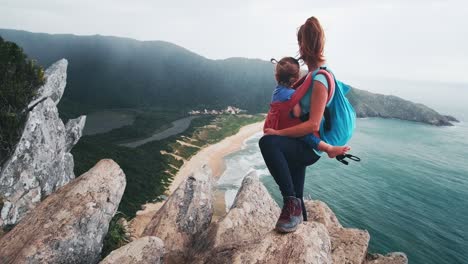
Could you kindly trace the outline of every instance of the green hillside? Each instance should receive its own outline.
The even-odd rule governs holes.
[[[161,41],[140,41],[124,38],[97,36],[54,35],[13,30],[0,29],[0,36],[16,43],[24,49],[28,56],[35,59],[45,67],[62,58],[69,60],[67,87],[59,108],[62,114],[69,116],[86,113],[92,110],[115,108],[149,107],[153,106],[173,108],[223,108],[230,104],[253,112],[266,112],[274,83],[272,64],[264,61],[239,58],[233,58],[225,60],[209,60],[174,44]]]

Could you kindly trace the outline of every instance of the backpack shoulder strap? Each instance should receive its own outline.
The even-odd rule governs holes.
[[[328,106],[333,98],[335,91],[335,81],[334,77],[331,72],[328,71],[326,67],[321,67],[315,72],[314,77],[318,74],[320,74],[324,75],[327,81],[328,85],[328,92],[327,103],[326,105]]]

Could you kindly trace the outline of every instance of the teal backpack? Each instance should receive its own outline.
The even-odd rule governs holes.
[[[323,74],[326,78],[329,86],[328,93],[329,91],[327,103],[319,131],[321,140],[331,145],[338,146],[342,146],[347,144],[353,135],[356,125],[356,114],[354,108],[346,97],[346,94],[352,89],[349,85],[337,80],[331,72],[325,67],[321,67],[312,73],[312,80],[317,73]],[[355,161],[359,161],[359,158],[349,154],[345,154],[337,157],[339,161],[347,165],[349,163],[343,159],[348,158]]]
[[[327,143],[332,145],[341,146],[347,144],[351,138],[354,132],[356,124],[356,114],[354,109],[348,100],[345,95],[350,91],[351,87],[343,82],[336,80],[332,74],[331,74],[334,81],[334,91],[326,106],[323,120],[320,127],[320,131],[321,139]]]

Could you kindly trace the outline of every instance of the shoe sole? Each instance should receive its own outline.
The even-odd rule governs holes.
[[[299,225],[303,223],[302,218],[301,220],[295,227],[291,228],[275,227],[275,229],[277,232],[284,233],[290,233],[296,231]]]

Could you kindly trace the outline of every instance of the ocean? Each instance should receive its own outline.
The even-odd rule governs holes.
[[[360,157],[363,161],[346,166],[325,156],[307,169],[304,192],[306,196],[326,202],[333,210],[344,226],[369,230],[371,237],[369,252],[382,253],[401,251],[407,253],[410,263],[419,264],[468,264],[468,161],[468,125],[466,121],[464,108],[468,98],[468,91],[463,90],[463,94],[459,93],[457,98],[463,105],[454,103],[443,108],[426,103],[444,113],[453,115],[462,120],[453,127],[438,127],[398,120],[373,118],[358,119],[356,131],[350,143],[352,149],[351,153]],[[269,191],[276,201],[280,202],[281,198],[278,188],[265,166],[258,147],[259,133],[245,141],[244,147],[239,151],[226,157],[226,170],[218,182],[220,188],[226,190],[226,204],[231,205],[244,176],[251,170],[256,170]]]

